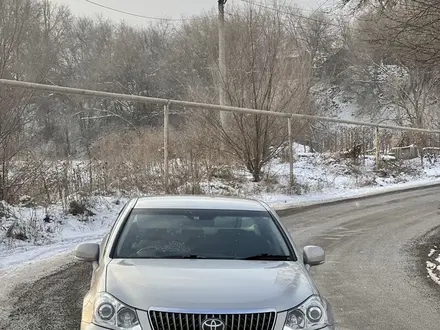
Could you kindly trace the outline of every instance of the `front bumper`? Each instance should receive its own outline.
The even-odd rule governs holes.
[[[149,319],[148,317],[148,313],[144,311],[136,311],[138,312],[138,316],[142,330],[153,330],[150,325]],[[279,313],[278,313],[276,322],[273,330],[283,330],[287,314],[286,312],[281,312]],[[81,324],[81,330],[107,330],[107,329],[96,325],[83,322]],[[333,324],[332,326],[328,326],[324,328],[319,329],[321,330],[335,330],[336,328]]]
[[[93,324],[88,324],[83,322],[81,325],[81,330],[108,330],[108,329],[97,326]],[[335,326],[330,326],[320,329],[321,330],[334,330],[336,329]],[[149,325],[148,328],[145,330],[149,330],[150,329]],[[277,327],[276,327],[276,330],[279,328]]]

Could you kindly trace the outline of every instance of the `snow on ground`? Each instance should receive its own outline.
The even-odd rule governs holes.
[[[440,163],[428,164],[422,170],[418,159],[402,162],[391,162],[380,176],[374,170],[374,157],[369,156],[355,164],[351,160],[339,159],[330,155],[315,154],[303,146],[295,145],[296,160],[294,165],[295,183],[293,193],[289,195],[289,164],[275,158],[264,170],[264,181],[257,183],[251,181],[251,176],[243,170],[234,169],[230,178],[216,178],[208,182],[203,182],[199,185],[203,193],[215,195],[243,196],[261,199],[277,209],[281,209],[365,196],[402,189],[440,183]],[[75,245],[82,242],[98,242],[109,229],[126,200],[120,196],[106,197],[93,196],[88,199],[88,209],[96,214],[87,218],[69,215],[61,204],[52,205],[46,209],[42,207],[11,206],[6,205],[7,215],[3,214],[3,221],[0,207],[0,274],[25,264],[43,260],[72,251]],[[6,232],[14,221],[25,236],[20,239],[6,238]]]
[[[8,206],[8,209],[18,221],[18,225],[25,228],[25,235],[32,238],[26,241],[10,238],[0,237],[0,271],[19,266],[23,264],[46,259],[69,252],[78,244],[82,242],[98,242],[110,228],[117,215],[127,199],[123,198],[109,197],[95,197],[90,202],[91,205],[90,210],[97,214],[88,218],[80,217],[67,214],[64,211],[62,205],[58,204],[52,206],[47,210],[42,207],[14,207]],[[48,213],[51,219],[47,222],[43,221]]]
[[[433,250],[432,248],[428,255],[429,260],[426,261],[426,266],[429,277],[435,282],[440,285],[440,249],[436,248],[435,246]]]

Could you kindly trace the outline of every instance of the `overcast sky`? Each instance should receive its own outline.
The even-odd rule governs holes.
[[[164,18],[178,18],[187,17],[214,9],[217,5],[217,0],[91,0],[94,2],[128,12],[140,15]],[[79,15],[94,15],[99,14],[107,18],[115,20],[123,20],[135,25],[145,25],[148,20],[112,11],[87,2],[84,0],[50,0],[59,4],[65,4],[69,6],[74,14]],[[325,7],[335,0],[293,0],[292,2],[302,8],[309,10],[314,9],[321,5]],[[239,4],[241,0],[229,0],[226,6]],[[263,3],[263,0],[251,0],[253,1]]]

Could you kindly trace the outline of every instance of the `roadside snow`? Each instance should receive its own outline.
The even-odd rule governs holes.
[[[39,235],[35,235],[31,242],[5,238],[3,242],[0,242],[0,276],[3,270],[21,266],[22,265],[48,259],[60,254],[71,252],[76,245],[83,242],[98,242],[109,229],[126,200],[106,197],[96,197],[93,201],[92,211],[98,215],[82,220],[79,217],[65,214],[61,205],[53,205],[48,211],[41,207],[36,208],[12,207],[12,213],[17,217],[19,222],[31,227],[37,228]],[[51,222],[46,222],[41,219],[45,219],[46,214],[51,214]]]
[[[423,187],[435,186],[440,184],[440,178],[434,179],[419,180],[411,182],[391,184],[384,187],[369,187],[339,191],[330,191],[325,194],[318,194],[310,196],[298,196],[294,197],[290,196],[275,196],[277,195],[268,196],[265,200],[273,207],[278,210],[294,208],[334,202],[345,200],[355,199],[377,195],[387,193],[395,192],[408,189]]]
[[[428,253],[429,260],[426,261],[426,266],[428,274],[429,277],[436,283],[440,285],[440,250],[435,247],[436,248],[430,250],[429,255]]]

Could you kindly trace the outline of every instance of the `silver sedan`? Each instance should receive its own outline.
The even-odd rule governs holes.
[[[301,254],[277,215],[268,205],[256,200],[230,198],[183,196],[159,196],[132,199],[124,206],[110,231],[99,244],[82,243],[75,248],[75,258],[93,263],[91,286],[83,302],[81,330],[279,330],[314,329],[335,330],[330,303],[320,294],[309,273],[310,267],[324,263],[324,250],[316,246],[305,246]]]

